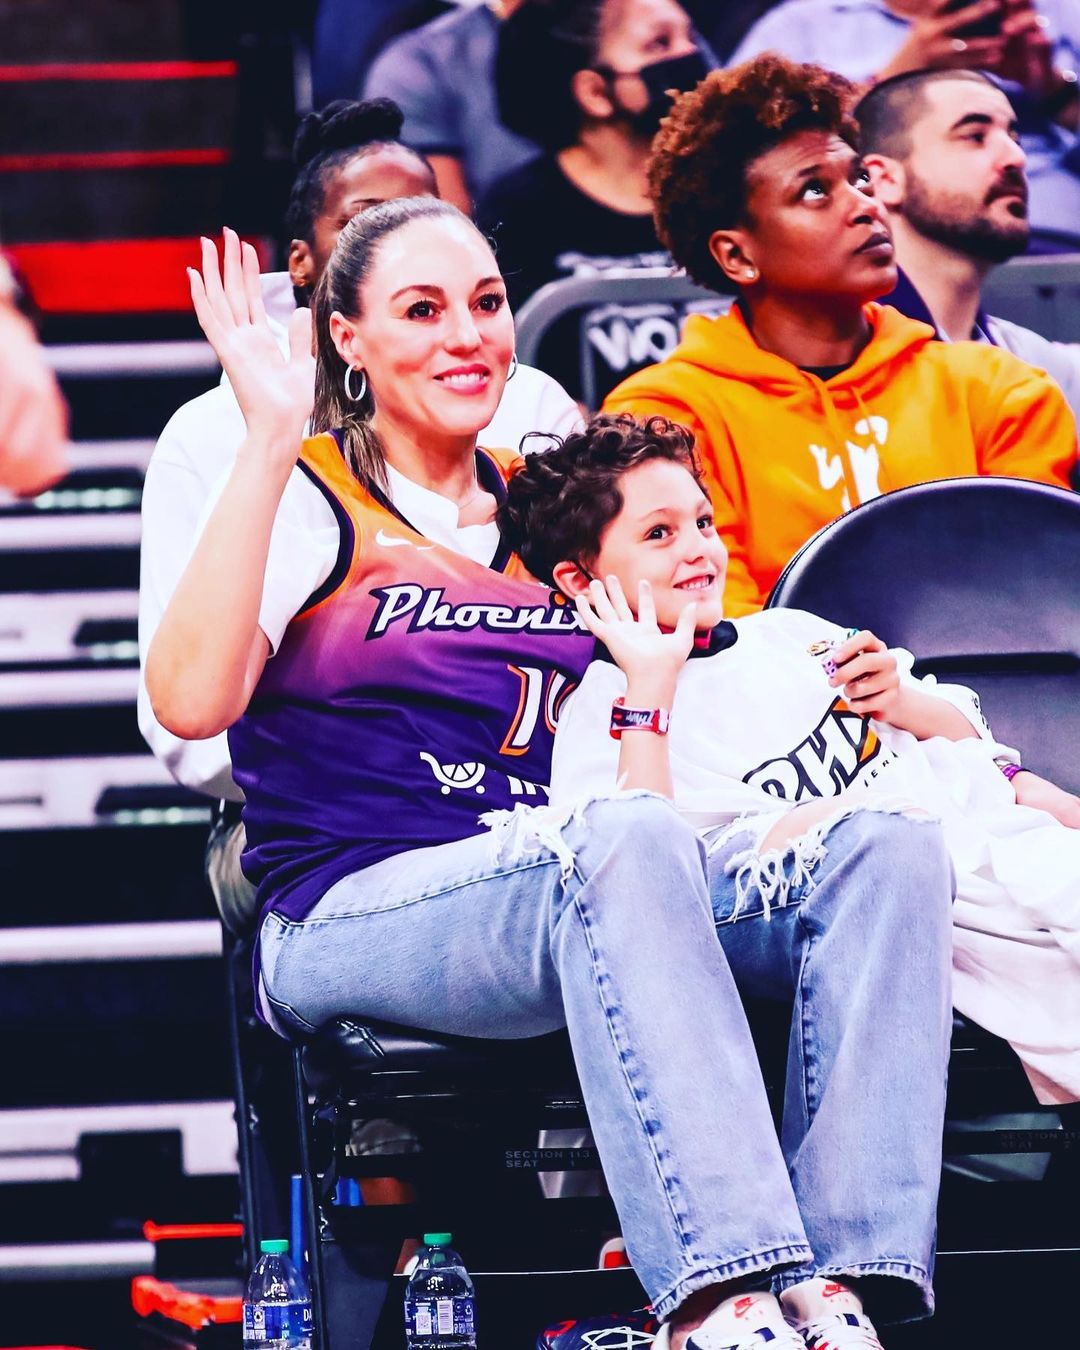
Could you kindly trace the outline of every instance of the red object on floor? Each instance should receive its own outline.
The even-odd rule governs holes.
[[[240,1323],[242,1319],[242,1295],[219,1297],[189,1292],[151,1276],[136,1276],[132,1284],[132,1306],[137,1316],[146,1317],[156,1312],[197,1332],[209,1323]]]
[[[5,249],[21,270],[37,308],[44,313],[79,314],[190,312],[191,304],[186,266],[199,267],[200,249],[198,238],[13,244]],[[264,266],[269,256],[262,239],[251,239]]]

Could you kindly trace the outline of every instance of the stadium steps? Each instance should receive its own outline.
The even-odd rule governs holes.
[[[0,68],[0,116],[8,130],[0,160],[3,244],[22,271],[41,315],[42,333],[71,410],[71,470],[63,482],[28,502],[0,496],[0,1011],[7,1032],[0,1100],[0,1280],[16,1284],[136,1274],[153,1259],[137,1225],[145,1218],[230,1218],[236,1206],[235,1147],[219,923],[201,871],[210,805],[175,784],[147,751],[136,724],[139,511],[143,478],[155,438],[175,408],[217,381],[219,370],[192,317],[183,267],[198,260],[198,237],[230,224],[254,241],[266,263],[283,209],[302,50],[292,38],[308,17],[303,3],[287,17],[250,0],[223,7],[208,0],[0,0],[5,49]]]

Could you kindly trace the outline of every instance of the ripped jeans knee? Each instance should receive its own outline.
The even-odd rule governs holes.
[[[932,822],[934,817],[916,804],[903,799],[881,795],[838,806],[804,831],[771,848],[760,847],[770,830],[757,828],[751,819],[739,819],[706,840],[710,875],[734,878],[734,885],[721,887],[723,894],[718,896],[714,887],[714,911],[717,924],[758,916],[770,921],[773,910],[805,899],[815,889],[817,873],[829,854],[828,835],[843,823],[860,818],[877,821],[882,817],[900,817],[913,822]]]
[[[587,798],[559,806],[518,806],[512,811],[501,810],[486,813],[479,818],[489,828],[492,859],[502,865],[514,865],[546,850],[558,858],[563,882],[587,865],[587,855],[615,849],[644,854],[700,849],[691,829],[679,816],[670,800],[656,793],[641,789],[615,789],[609,794]]]

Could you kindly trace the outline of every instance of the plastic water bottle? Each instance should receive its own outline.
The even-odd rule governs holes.
[[[408,1280],[405,1298],[406,1343],[409,1350],[476,1350],[474,1285],[459,1255],[450,1246],[452,1234],[446,1233],[429,1233],[424,1235],[424,1245],[419,1249],[414,1269]]]
[[[312,1318],[311,1302],[307,1282],[288,1257],[289,1243],[283,1240],[263,1240],[260,1245],[261,1255],[250,1276],[243,1301],[243,1350],[311,1350]]]

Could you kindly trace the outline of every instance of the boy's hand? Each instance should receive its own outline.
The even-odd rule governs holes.
[[[629,700],[645,696],[660,706],[670,706],[678,676],[693,646],[697,606],[693,601],[682,610],[675,631],[666,634],[658,626],[650,587],[647,581],[640,581],[637,617],[631,611],[618,579],[610,575],[606,580],[592,579],[588,592],[575,596],[577,611],[585,625],[607,649],[627,678]]]
[[[861,630],[833,650],[831,656],[837,670],[828,679],[832,687],[842,687],[844,698],[853,711],[892,723],[900,711],[902,692],[897,661],[883,642],[868,630]]]
[[[1066,826],[1075,829],[1080,829],[1080,798],[1067,792],[1051,782],[1026,770],[1015,775],[1012,781],[1017,803],[1044,811]]]

